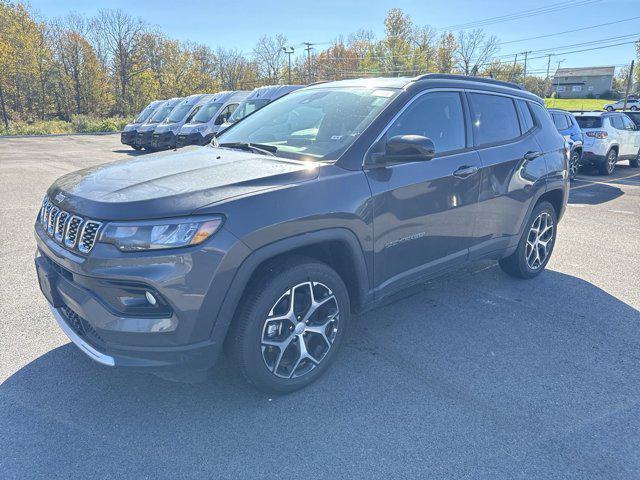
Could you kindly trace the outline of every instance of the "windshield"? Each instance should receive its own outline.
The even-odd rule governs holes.
[[[136,117],[133,123],[142,123],[148,119],[152,114],[157,106],[153,106],[149,105]]]
[[[184,105],[184,104],[176,107],[172,110],[170,114],[163,123],[170,123],[179,122],[184,119],[184,118],[189,112],[193,107],[193,105]]]
[[[162,106],[157,109],[149,119],[146,123],[158,123],[163,121],[166,117],[172,110],[174,106]]]
[[[204,123],[209,122],[221,107],[224,103],[209,103],[204,106],[193,118],[190,123]]]
[[[579,116],[575,118],[577,119],[578,125],[582,128],[598,128],[602,127],[602,118],[598,116],[590,116],[592,117],[584,116]]]
[[[304,158],[326,160],[335,160],[354,141],[396,94],[396,90],[355,87],[334,88],[328,87],[299,90],[269,104],[220,135],[217,143],[252,143],[277,147],[276,155],[292,158]]]
[[[248,115],[270,103],[270,100],[266,99],[253,99],[241,103],[231,116],[229,121],[236,122],[240,120]]]

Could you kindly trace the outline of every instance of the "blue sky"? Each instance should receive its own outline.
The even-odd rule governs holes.
[[[325,0],[310,2],[284,0],[272,2],[254,0],[182,1],[113,0],[109,1],[63,0],[31,0],[31,4],[37,12],[46,17],[63,16],[70,12],[92,15],[100,8],[120,8],[159,27],[170,37],[204,43],[212,46],[234,47],[249,53],[259,36],[284,33],[297,51],[302,52],[302,41],[315,42],[322,49],[341,34],[345,36],[361,28],[372,30],[379,38],[383,36],[383,18],[390,8],[399,7],[410,14],[416,24],[429,24],[437,29],[535,9],[548,7],[555,12],[484,25],[483,29],[488,33],[496,35],[502,43],[640,16],[640,0],[572,0],[583,5],[567,8],[556,8],[571,2],[552,0],[528,1],[500,0],[414,0],[395,2],[382,0],[352,1]],[[527,50],[531,51],[576,45],[564,51],[576,50],[600,45],[584,45],[597,40],[636,34],[634,38],[640,38],[640,17],[632,21],[561,35],[502,45],[498,54],[505,55]],[[560,54],[552,58],[552,72],[560,59],[563,67],[572,67],[628,64],[634,56],[633,45],[628,44],[589,52]],[[539,71],[547,69],[546,57],[530,61],[530,70]],[[620,38],[609,43],[627,43],[631,38]],[[530,56],[544,56],[544,52]]]

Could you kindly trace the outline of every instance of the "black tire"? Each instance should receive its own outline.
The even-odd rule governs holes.
[[[605,109],[609,112],[613,112],[614,110],[614,108],[612,107],[608,107]]]
[[[614,173],[618,156],[616,149],[610,149],[605,158],[598,166],[598,170],[601,175],[611,175]]]
[[[142,147],[138,146],[132,146],[133,149],[138,151],[142,150]]]
[[[327,370],[337,354],[345,336],[350,318],[350,303],[347,288],[338,274],[325,264],[306,257],[293,256],[281,261],[271,263],[261,270],[249,286],[235,317],[227,339],[227,350],[234,358],[247,381],[259,389],[267,392],[288,393],[304,387],[316,380]],[[282,370],[278,367],[282,362],[274,363],[275,368],[270,369],[267,364],[267,358],[275,348],[276,356],[281,351],[276,347],[264,346],[267,319],[270,313],[279,303],[292,288],[306,282],[327,287],[335,298],[338,314],[334,316],[337,326],[334,332],[334,323],[327,323],[330,334],[335,336],[316,366],[310,366],[314,363],[306,359],[300,366],[308,366],[312,369],[294,378],[283,378],[274,374],[275,369],[282,375]],[[286,332],[288,327],[291,331],[291,324],[283,322],[283,337],[294,338],[283,351],[282,360],[287,356],[293,357],[288,367],[294,373],[299,371],[289,366],[302,356],[299,341],[305,342],[305,347],[309,352],[328,343],[316,343],[320,337],[305,333],[296,336],[297,328],[291,333]],[[324,321],[332,315],[328,313]]]
[[[503,271],[512,276],[524,279],[529,279],[538,275],[543,271],[552,255],[555,244],[557,229],[557,216],[555,210],[551,204],[545,200],[535,206],[528,220],[516,251],[508,257],[502,259],[498,262]],[[539,216],[547,214],[551,220],[552,230],[544,260],[536,267],[532,268],[527,260],[527,245],[533,227]]]
[[[640,168],[640,150],[639,150],[635,158],[635,159],[630,160],[629,163],[630,167],[635,168]]]
[[[637,108],[634,104],[634,106],[631,106],[630,110],[632,111],[636,111],[638,110],[638,106]]]

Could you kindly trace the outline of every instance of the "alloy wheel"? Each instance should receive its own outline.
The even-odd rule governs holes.
[[[577,176],[579,168],[579,158],[580,156],[578,152],[572,152],[569,162],[569,178],[572,180]]]
[[[617,155],[615,151],[616,150],[611,150],[608,155],[606,160],[607,164],[607,171],[610,175],[614,170],[616,165],[617,159]]]
[[[542,212],[536,217],[531,226],[528,234],[525,252],[527,264],[532,270],[536,270],[545,264],[545,262],[550,254],[553,241],[554,228],[552,216],[547,212]]]
[[[295,285],[282,295],[273,306],[264,322],[261,334],[261,347],[263,360],[271,373],[277,377],[290,379],[301,377],[317,367],[327,355],[332,347],[338,333],[339,319],[339,309],[336,297],[330,289],[322,283],[309,281]]]

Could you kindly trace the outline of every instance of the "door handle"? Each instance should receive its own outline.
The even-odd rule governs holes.
[[[525,153],[523,157],[525,161],[530,161],[543,155],[543,153],[539,151],[530,151],[526,153]]]
[[[478,168],[475,166],[462,166],[453,172],[453,176],[462,179],[468,178],[478,172]]]

